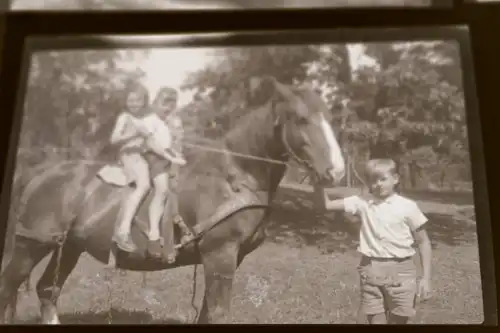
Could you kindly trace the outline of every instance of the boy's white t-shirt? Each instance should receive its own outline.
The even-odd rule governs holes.
[[[344,208],[346,212],[360,217],[362,223],[360,233],[360,237],[358,251],[364,255],[369,257],[384,258],[404,258],[413,256],[416,253],[413,247],[414,239],[413,232],[425,224],[428,220],[414,201],[396,194],[393,195],[379,202],[369,199],[364,199],[358,196],[352,196],[343,199],[344,203]]]

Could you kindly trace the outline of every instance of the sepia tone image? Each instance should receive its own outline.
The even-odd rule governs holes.
[[[452,7],[452,0],[6,0],[10,2],[9,8],[12,10],[192,10],[229,9],[259,9],[300,8],[304,9],[311,8],[375,7]]]
[[[0,278],[0,319],[2,323],[87,324],[247,323],[252,324],[480,324],[483,320],[483,301],[476,225],[490,221],[476,219],[466,106],[459,43],[451,40],[208,47],[167,47],[38,51],[31,53],[10,204],[9,227]]]

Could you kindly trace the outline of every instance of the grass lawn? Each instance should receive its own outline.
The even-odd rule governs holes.
[[[238,271],[233,291],[232,308],[234,323],[328,323],[345,324],[356,323],[358,303],[358,277],[356,268],[359,258],[356,252],[356,225],[337,216],[314,213],[306,195],[281,191],[278,200],[280,204],[268,229],[269,238],[267,242],[247,257]],[[140,323],[189,323],[194,319],[195,311],[191,305],[191,297],[193,289],[193,267],[180,268],[163,272],[145,273],[106,271],[103,265],[84,255],[66,284],[61,297],[59,309],[63,323],[81,324],[107,323],[110,318],[113,324]],[[429,231],[434,247],[433,271],[433,299],[418,305],[418,316],[411,322],[422,324],[464,324],[481,323],[483,319],[481,283],[475,225],[439,215],[430,219]],[[32,293],[22,295],[18,307],[20,323],[34,323],[38,319],[39,311],[37,297]],[[202,266],[198,269],[197,293],[194,303],[200,307],[203,291]],[[33,277],[38,279],[46,261],[36,271]]]

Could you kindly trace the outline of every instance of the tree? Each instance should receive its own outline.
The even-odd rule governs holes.
[[[295,46],[277,47],[253,47],[221,49],[218,53],[220,60],[212,66],[191,75],[182,88],[197,90],[201,93],[209,90],[208,97],[212,106],[205,108],[200,116],[205,119],[212,119],[208,122],[204,120],[202,127],[207,125],[218,128],[212,133],[219,134],[229,129],[234,123],[234,118],[239,116],[245,110],[246,94],[248,93],[246,85],[250,78],[266,75],[274,76],[283,83],[304,82],[307,77],[308,63],[313,59],[319,56],[317,48],[307,46]]]
[[[81,157],[90,154],[95,154],[95,149],[107,139],[110,129],[124,98],[120,94],[126,81],[138,79],[143,73],[137,70],[124,68],[121,64],[136,57],[145,56],[145,51],[116,52],[112,51],[77,51],[75,52],[43,52],[33,55],[27,91],[25,98],[24,117],[21,139],[21,147],[32,155],[34,151],[40,153],[42,148],[52,147],[59,149],[73,147],[79,147],[79,149],[71,149],[67,156],[75,154]],[[104,132],[102,127],[108,127]]]
[[[452,177],[465,181],[470,181],[470,166],[465,163],[468,159],[468,141],[458,45],[448,41],[410,43],[376,43],[364,44],[364,54],[374,61],[354,65],[351,47],[344,44],[229,48],[213,49],[217,60],[187,77],[181,89],[193,92],[193,100],[184,107],[180,114],[186,126],[186,137],[198,140],[220,136],[234,126],[237,119],[253,105],[260,104],[258,95],[249,94],[249,78],[271,75],[284,83],[298,85],[306,84],[315,87],[323,97],[333,117],[332,124],[337,133],[345,155],[351,158],[353,164],[363,163],[367,158],[390,157],[400,162],[403,179],[415,187],[425,178],[425,183],[438,183],[443,186],[452,173],[443,170],[455,170]],[[137,61],[148,56],[146,51],[80,51],[76,52],[41,53],[34,55],[26,100],[22,139],[22,146],[31,149],[40,145],[58,147],[89,147],[88,151],[77,150],[74,157],[97,156],[99,147],[105,145],[115,119],[125,98],[121,92],[126,81],[140,79],[144,73],[137,69]]]
[[[434,153],[436,161],[458,161],[452,156],[457,154],[462,158],[467,154],[468,148],[463,91],[461,81],[459,66],[458,45],[450,42],[424,42],[420,43],[386,44],[367,44],[365,52],[377,60],[377,67],[363,67],[359,69],[352,87],[351,106],[353,113],[351,120],[353,124],[349,126],[352,139],[356,141],[369,141],[369,153],[372,157],[387,156],[395,157],[410,170],[409,174],[412,186],[416,186],[417,180],[424,165],[416,162],[428,159],[415,157],[422,153],[422,148],[429,147],[425,151]]]

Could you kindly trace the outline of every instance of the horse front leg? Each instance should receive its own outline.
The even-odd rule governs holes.
[[[53,254],[42,276],[37,284],[37,294],[40,302],[41,324],[55,325],[60,324],[57,308],[57,302],[65,282],[77,264],[80,257],[83,252],[81,249],[68,241],[63,246],[58,248]]]
[[[205,281],[205,292],[202,309],[199,318],[198,323],[231,323],[230,311],[231,293],[235,274],[237,266],[238,248],[237,244],[228,244],[220,248],[211,252],[202,254],[202,262],[204,267]]]

